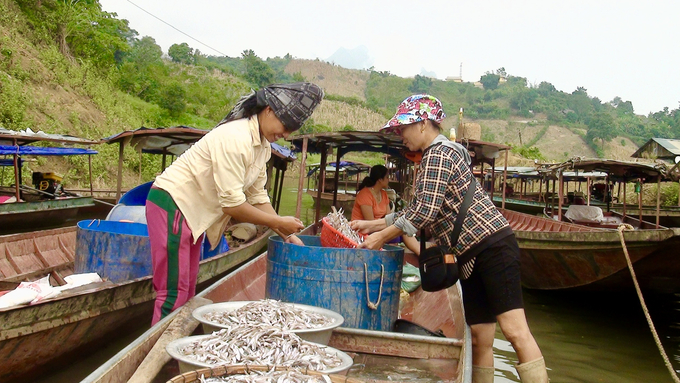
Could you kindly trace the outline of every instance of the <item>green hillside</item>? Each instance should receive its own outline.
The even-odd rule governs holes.
[[[530,158],[561,160],[574,156],[625,158],[650,137],[680,137],[680,111],[666,109],[646,116],[634,115],[632,104],[619,98],[603,102],[580,88],[571,93],[559,91],[547,81],[530,87],[525,79],[507,74],[503,68],[489,72],[476,83],[442,81],[425,77],[405,78],[371,70],[351,70],[317,60],[294,59],[292,55],[263,59],[250,49],[238,57],[220,57],[208,56],[182,42],[173,45],[166,56],[152,37],[139,35],[114,14],[103,12],[98,1],[67,2],[60,0],[27,1],[0,0],[0,125],[9,129],[64,133],[96,139],[143,126],[152,127],[184,125],[208,129],[225,116],[241,95],[270,83],[306,80],[315,82],[325,89],[327,96],[301,133],[337,130],[374,130],[380,127],[404,98],[416,92],[427,92],[439,97],[450,117],[443,123],[446,130],[458,125],[458,109],[464,108],[464,122],[480,124],[482,140],[512,144],[515,152]],[[159,159],[128,151],[126,155],[124,182],[126,188],[153,177],[160,166]],[[100,155],[93,157],[95,188],[109,189],[115,180],[117,147],[99,146]],[[37,171],[47,170],[61,172],[70,186],[85,183],[84,160],[75,158],[49,163],[39,162],[26,165]]]

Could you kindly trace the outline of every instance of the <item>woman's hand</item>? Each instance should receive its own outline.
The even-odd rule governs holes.
[[[357,231],[363,234],[368,234],[377,231],[376,224],[377,220],[355,220],[349,222],[350,226],[353,230]]]
[[[285,241],[287,243],[294,244],[304,246],[304,244],[300,238],[293,234],[286,238]]]
[[[381,250],[385,242],[382,237],[381,233],[379,231],[378,233],[374,233],[365,238],[362,243],[358,244],[357,248],[364,248],[372,250]]]
[[[278,224],[275,231],[277,231],[285,237],[300,232],[304,227],[302,221],[297,218],[290,216],[282,216],[284,217],[278,216]]]

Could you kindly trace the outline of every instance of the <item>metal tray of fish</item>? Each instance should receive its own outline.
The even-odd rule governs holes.
[[[197,342],[199,342],[207,338],[210,338],[214,335],[197,335],[182,338],[172,341],[166,346],[166,350],[171,357],[178,361],[180,373],[183,373],[203,368],[210,368],[219,366],[221,364],[212,364],[201,362],[196,360],[190,355],[183,354],[182,350]],[[327,353],[336,355],[341,361],[340,365],[331,368],[323,369],[316,370],[325,374],[341,374],[351,368],[353,364],[353,358],[346,353],[335,348],[323,345],[317,345],[323,348]],[[233,365],[233,363],[227,363],[225,364]]]
[[[309,305],[272,301],[279,304],[289,305],[313,314],[319,314],[332,320],[330,323],[313,328],[309,328],[287,329],[303,339],[312,342],[324,345],[327,345],[334,329],[342,325],[345,320],[342,315],[334,311]],[[197,308],[192,313],[193,317],[201,323],[205,334],[208,334],[228,327],[229,325],[208,318],[211,314],[218,313],[227,313],[235,311],[251,303],[258,303],[264,301],[234,301],[232,302],[224,302],[207,305]],[[264,319],[261,317],[257,319],[257,323],[261,323]],[[269,322],[275,322],[275,318],[269,318]],[[278,318],[280,315],[271,314]],[[304,321],[304,319],[299,320]]]

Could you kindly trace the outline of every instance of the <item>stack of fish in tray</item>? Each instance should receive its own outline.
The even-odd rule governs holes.
[[[207,335],[191,336],[174,341],[168,345],[167,350],[179,363],[181,372],[207,367],[226,365],[248,365],[292,367],[296,369],[317,371],[325,373],[337,373],[347,370],[353,363],[352,358],[340,351],[322,344],[311,342],[300,337],[296,332],[313,339],[316,333],[329,333],[322,341],[328,342],[331,330],[344,322],[340,315],[329,310],[265,299],[261,301],[245,302],[225,302],[201,307],[194,312],[194,316],[202,322],[205,329],[220,329]]]

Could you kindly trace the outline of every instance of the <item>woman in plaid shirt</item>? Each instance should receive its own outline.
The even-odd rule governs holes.
[[[473,383],[493,382],[494,368],[493,344],[497,321],[506,338],[516,351],[519,362],[517,368],[521,381],[527,383],[543,383],[548,381],[545,363],[540,350],[529,329],[523,306],[520,278],[519,249],[513,232],[507,222],[477,182],[473,198],[463,223],[458,243],[452,244],[449,237],[464,197],[473,176],[470,166],[471,161],[467,150],[459,144],[451,144],[441,133],[440,123],[445,117],[440,100],[428,95],[414,95],[403,101],[394,116],[380,131],[400,135],[405,145],[412,151],[422,150],[423,154],[412,203],[399,213],[387,215],[384,219],[369,221],[352,221],[352,227],[365,233],[373,233],[359,246],[376,250],[392,239],[400,235],[414,236],[420,228],[429,228],[437,244],[449,246],[456,257],[459,266],[466,320],[471,327],[473,348]]]

